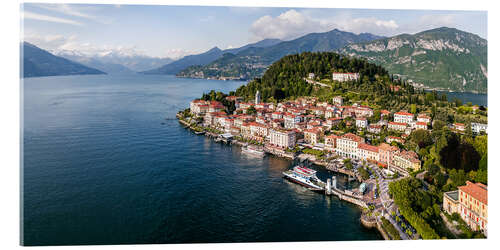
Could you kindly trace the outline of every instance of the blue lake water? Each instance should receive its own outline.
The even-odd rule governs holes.
[[[256,159],[242,155],[238,147],[218,144],[202,136],[198,136],[185,129],[175,120],[164,120],[174,118],[176,111],[189,107],[189,101],[212,89],[226,92],[234,90],[245,82],[180,79],[170,76],[131,75],[127,76],[76,76],[29,78],[24,80],[23,109],[24,122],[22,152],[23,172],[22,194],[23,206],[22,212],[23,242],[27,245],[109,244],[219,242],[235,242],[373,240],[382,239],[378,232],[363,228],[359,222],[360,210],[355,206],[334,198],[311,192],[302,187],[284,180],[281,173],[292,166],[292,162],[274,157]],[[332,174],[318,167],[320,177],[324,179]]]
[[[470,102],[474,105],[481,105],[486,107],[488,106],[487,95],[488,94],[479,94],[464,92],[444,92],[438,91],[438,93],[443,94],[443,93],[447,95],[447,99],[448,101],[452,101],[456,98],[462,101],[463,104]]]

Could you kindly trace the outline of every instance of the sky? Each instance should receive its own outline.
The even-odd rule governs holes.
[[[23,30],[21,39],[53,52],[68,51],[77,51],[88,56],[113,52],[128,55],[141,55],[159,57],[179,58],[186,55],[204,52],[216,46],[222,49],[238,47],[267,38],[277,38],[283,40],[291,40],[312,32],[325,32],[336,28],[340,30],[352,32],[357,34],[366,32],[378,35],[391,36],[406,33],[413,34],[422,31],[443,26],[450,27],[473,33],[487,40],[487,11],[443,11],[419,10],[339,9],[325,8],[319,9],[297,8],[218,7],[139,5],[56,4],[27,3],[20,6]]]

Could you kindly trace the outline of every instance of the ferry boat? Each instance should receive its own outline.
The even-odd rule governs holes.
[[[265,153],[262,149],[260,149],[256,146],[252,145],[248,145],[248,146],[242,148],[242,152],[256,156],[263,157],[264,157]]]
[[[319,179],[316,175],[316,171],[305,167],[299,166],[295,166],[292,170],[288,170],[284,172],[283,171],[284,178],[286,178],[292,181],[302,185],[311,189],[321,191],[325,189],[325,183]]]

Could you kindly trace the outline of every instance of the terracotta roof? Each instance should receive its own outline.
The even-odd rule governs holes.
[[[474,198],[487,205],[488,204],[487,193],[487,186],[483,184],[479,183],[473,183],[469,181],[467,181],[465,186],[460,186],[458,187],[461,191],[466,193],[473,197]]]
[[[413,114],[411,113],[401,111],[394,114],[396,115],[411,116],[413,117]]]
[[[344,138],[354,141],[361,142],[362,140],[362,138],[356,135],[351,133],[348,133],[343,135],[340,137]]]
[[[376,152],[378,153],[379,149],[378,147],[364,143],[360,143],[359,145],[358,143],[358,148],[369,151]]]
[[[406,128],[406,123],[394,122],[388,122],[389,125],[396,125],[405,126]]]
[[[416,126],[417,125],[427,126],[427,123],[425,122],[416,122]]]
[[[399,151],[399,149],[397,147],[393,146],[390,145],[385,143],[381,143],[379,146],[380,151],[381,150],[388,151]]]
[[[266,128],[268,127],[260,123],[254,122],[250,122],[249,125],[252,126]]]

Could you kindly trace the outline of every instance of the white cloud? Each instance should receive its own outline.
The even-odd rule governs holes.
[[[286,40],[293,39],[306,34],[314,32],[324,32],[329,31],[335,28],[345,31],[356,33],[369,32],[374,34],[383,35],[394,32],[400,26],[393,20],[383,20],[375,18],[354,18],[349,15],[340,15],[328,18],[315,18],[310,15],[308,11],[304,11],[300,12],[292,9],[285,12],[276,17],[268,16],[270,15],[263,16],[256,20],[252,25],[250,29],[257,41],[258,40],[268,38],[276,38]]]
[[[36,4],[37,7],[53,12],[69,16],[87,19],[90,20],[106,24],[110,23],[112,21],[106,17],[100,17],[87,13],[90,12],[99,10],[99,7],[93,6],[78,5],[62,4]]]
[[[166,50],[163,54],[166,58],[167,57],[174,59],[178,59],[188,55],[191,55],[200,53],[201,52],[192,50],[176,49],[168,49],[170,50]]]
[[[57,34],[40,34],[36,32],[28,30],[25,30],[22,40],[33,44],[41,48],[60,55],[65,54],[70,54],[90,57],[97,56],[119,56],[123,57],[130,56],[140,56],[157,57],[161,58],[168,57],[173,59],[177,59],[188,55],[200,53],[199,51],[176,49],[169,49],[160,54],[151,56],[146,53],[145,51],[134,45],[99,45],[88,42],[81,41],[77,35],[66,36]]]
[[[84,24],[81,23],[73,20],[68,19],[50,16],[44,15],[26,11],[24,11],[22,17],[25,19],[29,19],[43,21],[67,24],[80,26]]]

